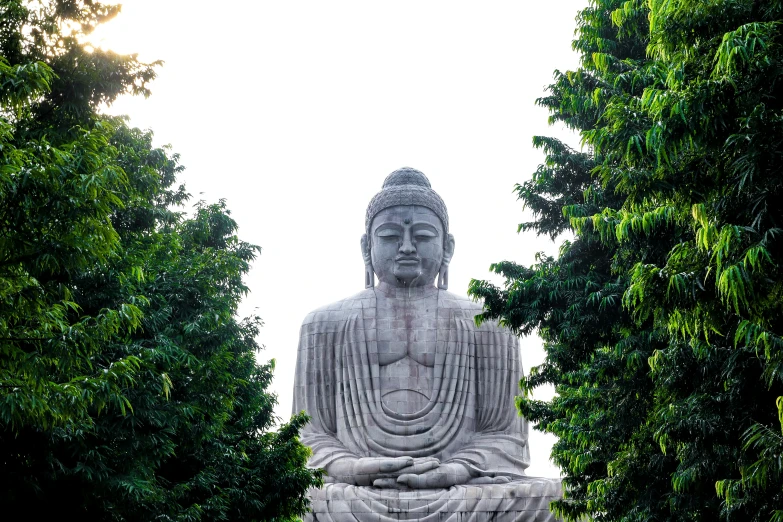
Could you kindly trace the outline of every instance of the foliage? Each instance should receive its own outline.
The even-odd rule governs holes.
[[[273,432],[275,397],[267,391],[275,364],[256,364],[258,318],[236,319],[237,306],[247,290],[242,281],[259,249],[240,240],[225,204],[198,204],[190,219],[170,209],[189,198],[183,187],[174,186],[181,168],[176,155],[152,145],[152,134],[129,128],[123,119],[99,115],[98,107],[124,93],[146,93],[154,68],[131,57],[85,47],[80,37],[118,12],[118,7],[74,0],[41,1],[0,1],[0,327],[0,495],[7,510],[26,513],[28,518],[44,519],[70,512],[94,520],[246,520],[293,519],[306,510],[305,490],[320,482],[320,474],[305,467],[309,451],[298,442],[298,431],[307,419],[299,415]]]
[[[482,320],[495,319],[523,334],[537,330],[545,341],[546,361],[522,381],[518,408],[541,429],[559,436],[552,455],[565,474],[566,497],[554,507],[571,521],[588,514],[593,520],[783,520],[783,349],[781,213],[781,153],[783,149],[783,101],[779,84],[783,68],[783,4],[746,0],[595,0],[578,15],[575,48],[582,56],[579,70],[555,74],[555,81],[539,103],[551,111],[550,122],[559,121],[579,132],[589,152],[577,152],[554,139],[537,137],[533,143],[545,152],[546,160],[529,181],[517,186],[517,194],[535,218],[519,228],[555,237],[570,231],[574,240],[564,242],[557,259],[541,255],[529,269],[507,261],[491,267],[507,281],[502,287],[473,280],[471,294],[486,299]],[[554,384],[558,395],[550,402],[532,401],[528,391],[543,384]]]

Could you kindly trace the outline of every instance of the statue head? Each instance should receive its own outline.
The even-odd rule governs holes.
[[[403,168],[391,173],[385,180],[381,191],[373,197],[368,206],[366,216],[366,233],[362,236],[361,245],[365,263],[365,287],[374,286],[374,273],[380,281],[398,287],[429,286],[439,274],[438,287],[444,289],[448,288],[448,267],[454,251],[454,238],[448,231],[448,216],[445,204],[438,194],[432,190],[429,180],[420,171],[410,168]]]

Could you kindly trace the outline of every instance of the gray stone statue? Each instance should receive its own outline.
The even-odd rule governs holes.
[[[527,477],[524,470],[529,466],[528,423],[516,413],[514,402],[521,370],[518,340],[511,332],[492,323],[474,324],[481,305],[447,291],[449,266],[455,246],[445,205],[422,172],[405,167],[390,174],[367,208],[366,233],[360,241],[365,263],[365,291],[314,311],[305,318],[301,330],[294,395],[294,412],[304,410],[313,418],[302,432],[302,442],[313,449],[310,466],[326,469],[326,485],[311,493],[312,511],[307,520],[389,522],[393,520],[460,521],[465,520],[554,521],[547,504],[561,495],[560,480]]]

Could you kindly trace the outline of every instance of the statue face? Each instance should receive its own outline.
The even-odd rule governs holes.
[[[444,246],[453,248],[453,238],[444,238],[443,226],[437,215],[431,210],[422,206],[395,206],[383,210],[374,217],[370,227],[371,239],[370,251],[373,269],[379,280],[396,287],[424,286],[432,284],[440,269],[445,257],[450,260],[450,252],[444,251]]]

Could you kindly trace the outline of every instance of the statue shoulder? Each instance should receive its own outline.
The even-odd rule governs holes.
[[[372,289],[367,289],[352,296],[318,308],[310,312],[303,320],[303,326],[318,322],[331,321],[339,321],[344,320],[356,314],[358,310],[371,307],[375,308],[375,295]]]
[[[466,319],[471,319],[483,312],[483,302],[478,302],[474,301],[468,297],[441,290],[439,296],[439,307],[452,310],[454,316],[460,316]],[[486,331],[494,331],[510,333],[508,329],[499,325],[496,321],[485,321],[480,327],[474,326],[477,330]]]
[[[475,315],[482,312],[483,308],[483,303],[474,301],[466,296],[460,295],[450,292],[444,290],[440,290],[439,295],[439,305],[440,307],[471,312]]]

